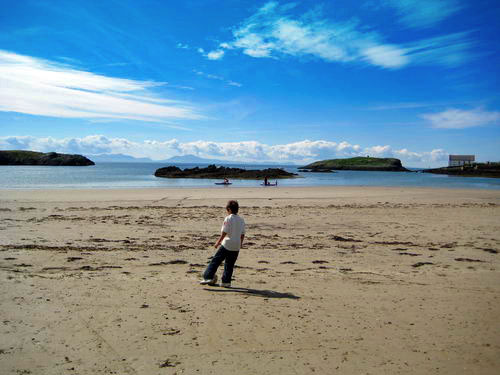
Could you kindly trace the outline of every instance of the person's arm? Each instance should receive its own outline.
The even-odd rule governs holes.
[[[222,232],[220,236],[215,245],[215,248],[218,248],[227,234],[226,232]]]
[[[240,238],[241,238],[241,242],[240,247],[244,246],[243,245],[243,243],[245,236],[245,234],[243,233]]]

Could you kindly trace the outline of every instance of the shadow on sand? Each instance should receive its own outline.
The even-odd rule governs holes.
[[[300,299],[300,297],[290,293],[283,293],[270,290],[261,290],[253,289],[238,287],[232,287],[230,288],[220,288],[215,289],[209,288],[204,288],[204,290],[220,293],[237,293],[253,295],[260,297],[269,298],[283,298],[296,299]]]

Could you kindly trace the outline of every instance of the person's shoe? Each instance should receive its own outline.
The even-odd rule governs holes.
[[[200,281],[200,284],[203,285],[215,285],[217,281],[217,274],[216,276],[215,274],[213,279],[204,279]]]
[[[222,286],[220,287],[229,288],[231,287],[231,283],[225,283],[223,281],[220,285]]]

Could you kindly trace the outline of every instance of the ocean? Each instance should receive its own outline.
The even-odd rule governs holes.
[[[217,186],[213,184],[221,180],[207,179],[168,179],[155,177],[154,173],[157,168],[168,166],[164,163],[98,163],[94,166],[82,167],[18,166],[0,166],[0,189],[109,189],[132,188],[192,188],[196,187],[205,188],[258,187],[262,181],[248,180],[232,180],[233,186]],[[291,172],[298,173],[300,178],[278,180],[279,186],[295,186],[299,187],[318,186],[383,186],[416,187],[461,188],[470,189],[500,189],[500,179],[472,177],[460,177],[410,172],[376,172],[354,171],[339,171],[335,173],[307,173],[299,172],[296,166],[283,165],[279,167]],[[251,169],[260,169],[272,167],[268,165],[228,165],[227,166]],[[176,164],[181,168],[202,167],[207,165],[195,164]]]

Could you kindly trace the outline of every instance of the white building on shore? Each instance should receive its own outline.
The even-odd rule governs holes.
[[[475,162],[475,155],[449,155],[449,165],[450,167],[455,166],[462,166],[471,164]]]

